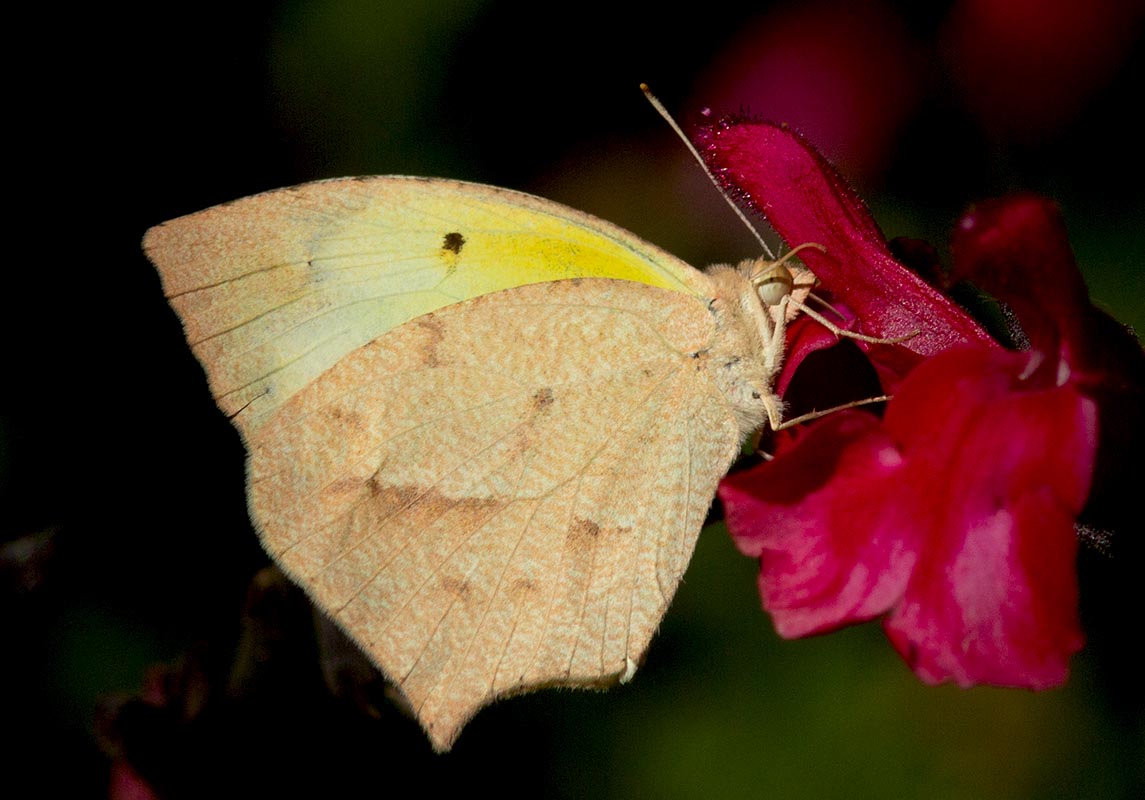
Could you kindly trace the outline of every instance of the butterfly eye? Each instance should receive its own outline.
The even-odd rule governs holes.
[[[759,297],[765,306],[776,306],[793,291],[794,280],[791,272],[782,262],[765,262],[766,266],[752,279]]]

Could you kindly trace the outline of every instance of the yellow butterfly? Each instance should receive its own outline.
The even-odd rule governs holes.
[[[804,269],[762,259],[699,271],[616,226],[557,204],[513,191],[452,181],[399,176],[324,181],[258,195],[158,225],[143,240],[221,409],[233,419],[247,447],[249,510],[269,555],[349,634],[403,693],[437,749],[447,750],[472,714],[495,698],[552,685],[598,687],[630,679],[679,584],[718,484],[747,438],[782,417],[771,385],[782,358],[785,325],[796,312],[791,289],[812,283]]]

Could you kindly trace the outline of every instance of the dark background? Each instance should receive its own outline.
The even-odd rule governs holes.
[[[314,667],[242,716],[131,721],[108,735],[96,705],[141,690],[147,667],[205,651],[203,672],[225,685],[252,574],[266,563],[244,513],[241,446],[213,403],[138,242],[151,224],[247,194],[322,177],[392,173],[454,177],[531,191],[607,218],[698,265],[755,255],[756,248],[636,89],[647,80],[686,126],[704,108],[753,111],[805,129],[855,180],[888,234],[926,237],[942,250],[959,212],[976,199],[1023,187],[1057,198],[1095,300],[1128,325],[1145,326],[1145,160],[1139,111],[1143,90],[1142,2],[999,3],[993,16],[980,3],[816,3],[799,5],[727,2],[680,13],[592,0],[539,12],[535,3],[485,0],[396,4],[332,1],[173,4],[137,12],[45,8],[9,30],[9,43],[30,53],[9,64],[8,276],[2,332],[6,378],[0,397],[0,534],[3,550],[4,719],[19,743],[6,745],[3,772],[14,783],[81,797],[105,795],[112,755],[127,741],[165,776],[252,790],[361,786],[372,796],[390,793],[412,776],[429,787],[567,796],[982,797],[1133,797],[1145,787],[1142,688],[1129,648],[1140,638],[1139,562],[1087,552],[1083,558],[1083,609],[1089,641],[1064,688],[1043,693],[922,687],[871,624],[807,641],[780,643],[759,607],[753,562],[738,555],[720,526],[706,530],[680,592],[635,682],[606,694],[550,692],[501,703],[477,716],[449,757],[434,756],[415,725],[384,705],[378,719],[322,704]]]

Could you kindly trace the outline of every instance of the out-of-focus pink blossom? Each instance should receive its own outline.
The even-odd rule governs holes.
[[[925,74],[923,48],[913,40],[903,22],[881,1],[847,2],[843,0],[820,0],[775,8],[739,30],[697,84],[696,96],[719,108],[745,107],[786,123],[799,130],[855,180],[879,175],[892,155],[899,132],[919,104]]]
[[[953,84],[959,89],[963,104],[990,132],[998,136],[1023,139],[1046,134],[1078,116],[1087,100],[1111,81],[1140,32],[1145,5],[1135,0],[1091,0],[1085,3],[1061,0],[959,0],[949,14],[940,41]]]

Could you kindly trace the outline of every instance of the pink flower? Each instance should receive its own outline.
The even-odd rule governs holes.
[[[849,175],[859,180],[880,175],[891,159],[901,128],[918,110],[923,94],[926,59],[925,46],[914,40],[904,22],[884,0],[806,0],[797,4],[768,4],[759,16],[738,28],[699,80],[694,96],[715,107],[766,107],[770,115],[798,128]]]
[[[1091,306],[1054,205],[1028,195],[984,204],[963,217],[954,243],[955,271],[1010,305],[1023,327],[1028,347],[1007,351],[943,294],[896,261],[866,208],[828,163],[800,138],[783,127],[732,120],[701,131],[700,144],[710,165],[733,193],[765,215],[787,243],[819,242],[827,252],[806,251],[805,261],[856,330],[884,338],[920,331],[901,345],[858,344],[892,398],[882,419],[861,410],[835,413],[776,443],[776,459],[725,479],[720,490],[729,530],[743,553],[761,559],[760,592],[781,636],[805,636],[881,616],[890,641],[923,680],[1045,688],[1063,682],[1070,656],[1084,643],[1077,615],[1076,524],[1090,496],[1101,444],[1102,459],[1128,457],[1129,445],[1118,451],[1110,421],[1141,439],[1145,357],[1135,339]],[[834,337],[809,319],[794,325],[779,390],[786,390],[812,351],[834,344]]]
[[[1071,121],[1076,120],[1090,100],[1113,81],[1119,69],[1127,61],[1139,36],[1145,5],[1121,0],[1093,0],[1084,4],[1065,0],[956,0],[944,21],[940,45],[950,79],[960,92],[963,103],[987,130],[1003,138],[1036,141]]]

